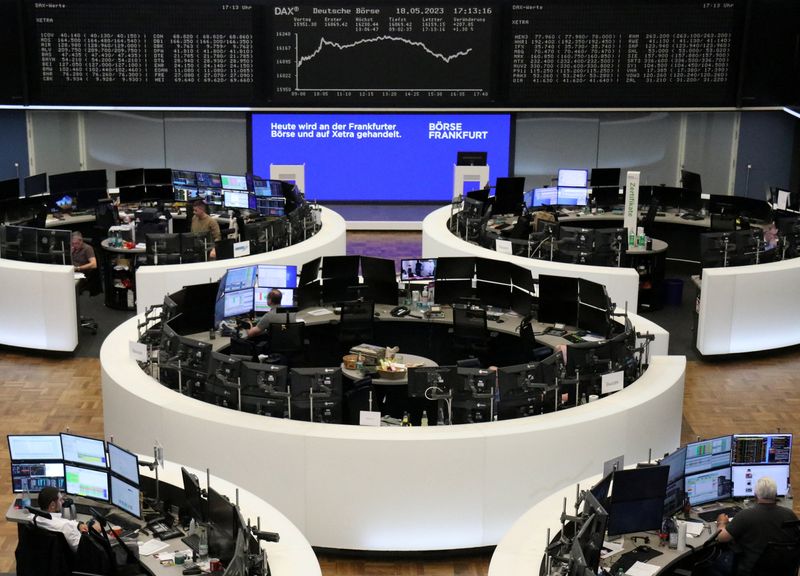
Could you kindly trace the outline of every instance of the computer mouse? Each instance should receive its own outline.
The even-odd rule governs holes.
[[[375,317],[379,317],[382,315],[378,312],[375,312],[374,315]]]
[[[496,323],[504,323],[504,320],[501,318],[497,318],[499,319],[495,320]]]

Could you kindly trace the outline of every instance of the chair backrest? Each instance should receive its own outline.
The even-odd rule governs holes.
[[[364,300],[364,301],[343,302],[341,306],[340,325],[350,327],[364,326],[365,327],[371,326],[374,316],[375,305],[373,301]]]
[[[18,576],[69,576],[75,566],[75,557],[63,534],[59,532],[53,532],[27,524],[18,524],[18,545],[15,552],[16,564],[16,572]]]
[[[303,350],[304,346],[304,323],[300,322],[290,322],[286,323],[271,323],[269,326],[270,351],[278,353],[289,353]]]
[[[453,306],[453,326],[454,336],[459,339],[485,340],[488,336],[487,321],[485,309],[468,306]]]
[[[793,541],[791,542],[770,542],[762,553],[758,560],[751,571],[751,576],[797,576],[800,565],[800,541]]]
[[[735,216],[726,214],[712,214],[710,216],[711,231],[732,231],[736,229],[736,220]]]

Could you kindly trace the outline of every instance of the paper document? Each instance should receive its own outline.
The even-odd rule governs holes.
[[[139,544],[139,552],[140,556],[148,556],[156,553],[169,547],[169,544],[156,539],[152,539],[148,541]]]
[[[323,308],[315,308],[317,309],[307,310],[306,309],[305,313],[312,316],[320,316],[324,315],[333,314],[334,313],[330,310]]]
[[[626,576],[651,576],[657,573],[661,568],[661,567],[650,564],[637,561],[625,572]]]
[[[623,543],[621,542],[617,543],[613,542],[604,541],[601,551],[601,559],[605,559],[615,555],[623,551]]]
[[[687,534],[692,537],[696,537],[700,536],[705,528],[704,523],[698,522],[688,522],[679,520],[678,523],[679,527],[682,524],[686,524],[687,528]]]

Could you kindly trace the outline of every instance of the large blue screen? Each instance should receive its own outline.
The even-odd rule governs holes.
[[[252,114],[252,166],[255,174],[269,178],[269,164],[305,164],[305,192],[307,200],[374,201],[450,201],[453,191],[453,169],[458,151],[487,151],[492,183],[498,177],[508,176],[510,136],[510,114]]]

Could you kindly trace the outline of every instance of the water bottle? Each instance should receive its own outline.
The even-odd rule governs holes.
[[[408,412],[404,412],[404,413],[401,424],[402,427],[407,427],[411,425],[409,421],[409,416]]]
[[[201,527],[199,533],[198,556],[197,562],[200,563],[208,562],[208,541],[206,529],[203,527]]]
[[[420,423],[421,426],[427,427],[429,424],[427,412],[426,410],[423,410]]]

